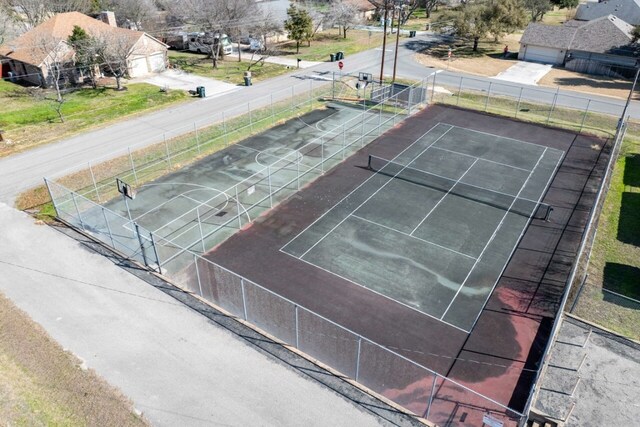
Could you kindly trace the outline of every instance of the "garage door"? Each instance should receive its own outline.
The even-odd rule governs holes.
[[[547,63],[554,64],[558,63],[558,59],[560,55],[560,49],[527,45],[525,53],[524,60],[529,61]]]
[[[130,66],[129,73],[131,77],[135,77],[142,76],[148,74],[147,62],[145,57],[139,57],[130,60]]]
[[[159,53],[150,55],[149,57],[149,61],[150,69],[152,72],[160,72],[165,70],[166,66],[164,58],[164,54],[161,52]]]

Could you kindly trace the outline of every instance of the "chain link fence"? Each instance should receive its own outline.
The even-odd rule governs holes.
[[[481,425],[485,419],[498,420],[507,425],[522,425],[526,420],[526,412],[518,412],[433,371],[320,315],[202,257],[203,252],[247,224],[248,218],[272,207],[296,192],[302,184],[312,181],[393,126],[422,108],[428,96],[430,101],[470,108],[524,120],[609,136],[615,133],[621,106],[545,91],[460,77],[458,84],[441,84],[434,73],[430,78],[411,86],[357,88],[331,82],[315,86],[313,81],[292,87],[286,98],[280,93],[236,108],[203,124],[195,124],[163,134],[163,143],[147,147],[131,147],[118,157],[90,162],[86,168],[56,180],[45,180],[59,218],[132,259],[168,276],[173,282],[329,366],[418,415],[438,425],[447,425],[464,414],[467,425]],[[179,241],[145,229],[102,205],[116,196],[115,177],[137,184],[151,181],[204,156],[283,121],[294,113],[312,110],[322,105],[321,98],[332,99],[348,97],[358,99],[363,113],[321,134],[306,147],[310,150],[319,150],[314,163],[302,163],[298,154],[286,156],[225,191],[225,197],[236,200],[234,212],[221,223],[203,226],[201,205],[185,213],[196,239]],[[612,158],[616,157],[623,131],[616,136]],[[605,178],[597,200],[602,199]],[[597,213],[593,210],[589,231]]]

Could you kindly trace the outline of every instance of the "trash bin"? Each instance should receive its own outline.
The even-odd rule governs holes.
[[[331,53],[330,56],[330,62],[335,62],[336,58],[335,54]]]
[[[206,97],[205,88],[204,86],[199,86],[196,88],[196,92],[199,98],[204,98]]]
[[[336,59],[339,60],[343,60],[344,58],[344,52],[340,51],[336,53]]]
[[[250,86],[252,85],[251,78],[251,71],[245,71],[243,77],[245,86]]]
[[[409,33],[409,37],[411,38],[416,37],[416,32],[415,30],[411,30]]]

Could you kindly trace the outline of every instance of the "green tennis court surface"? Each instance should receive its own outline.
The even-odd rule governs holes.
[[[392,160],[369,156],[371,177],[283,247],[287,254],[353,282],[465,331],[471,330],[531,218],[543,217],[550,213],[550,207],[539,204],[565,153],[556,149],[440,123],[432,128]]]

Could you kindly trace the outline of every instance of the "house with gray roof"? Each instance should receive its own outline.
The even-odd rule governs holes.
[[[632,25],[640,25],[640,0],[607,0],[598,2],[589,2],[579,5],[576,11],[574,20],[589,21],[604,17],[611,15],[617,16]]]
[[[589,21],[582,21],[572,20],[560,26],[532,23],[528,25],[520,41],[520,48],[518,59],[527,61],[563,65],[568,69],[579,72],[617,76],[626,76],[633,73],[633,69],[636,65],[637,56],[635,50],[631,48],[633,39],[632,34],[633,26],[613,15],[609,15]]]

